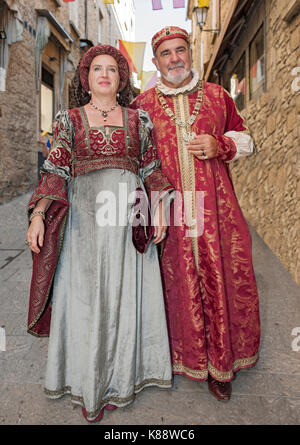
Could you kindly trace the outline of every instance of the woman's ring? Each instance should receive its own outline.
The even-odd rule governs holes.
[[[32,242],[30,241],[25,240],[25,244],[29,247],[31,246]]]
[[[201,149],[203,157],[204,156],[205,158],[206,154],[206,153],[204,149]]]

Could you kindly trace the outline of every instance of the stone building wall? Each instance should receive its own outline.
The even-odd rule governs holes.
[[[231,168],[236,191],[243,211],[247,219],[282,262],[292,275],[296,282],[300,284],[300,252],[299,248],[300,236],[300,79],[300,14],[290,23],[286,23],[283,19],[284,2],[280,0],[267,0],[266,6],[266,92],[256,101],[249,101],[244,112],[245,118],[253,134],[258,150],[257,154],[246,159],[237,161]],[[298,74],[298,92],[295,87],[296,77],[292,74],[294,67],[299,67]]]
[[[247,26],[242,31],[235,51],[228,62],[222,75],[221,83],[228,89],[228,80],[243,51],[256,32],[260,23],[265,21],[265,32],[266,80],[264,93],[257,99],[250,100],[248,82],[246,92],[246,105],[241,114],[245,119],[255,141],[258,152],[249,158],[241,158],[230,165],[237,196],[246,219],[256,230],[291,274],[296,282],[300,284],[300,208],[299,204],[300,196],[300,16],[299,12],[290,22],[284,20],[289,4],[296,4],[296,0],[285,2],[278,0],[262,0]],[[212,54],[215,42],[211,33],[203,32],[202,37],[204,41],[204,61],[206,68]],[[194,65],[200,69],[199,50],[200,31],[198,26],[193,32],[193,43]],[[221,27],[232,0],[221,0]],[[190,0],[188,6],[188,16],[192,19],[193,0]],[[210,28],[211,22],[210,9],[206,28]],[[249,60],[247,59],[246,70],[249,70]]]
[[[200,28],[197,23],[195,14],[193,11],[198,4],[198,0],[188,0],[187,9],[187,16],[192,22],[191,45],[193,53],[193,65],[203,76],[203,71],[201,65],[201,56],[203,60],[204,69],[207,68],[208,63],[210,60],[218,33],[208,32],[204,29],[213,29],[213,26],[221,27],[226,17],[229,8],[233,0],[210,0],[210,6],[208,11],[206,23],[201,33]],[[217,23],[215,25],[212,16],[212,10],[213,12],[212,2],[215,2],[215,7],[218,17]],[[201,51],[201,47],[201,40],[203,47]]]
[[[5,91],[0,91],[0,204],[33,188],[37,181],[38,160],[38,152],[42,150],[42,144],[40,140],[39,116],[40,112],[40,93],[36,91],[35,76],[35,35],[38,15],[35,9],[45,9],[51,12],[60,24],[73,39],[73,43],[69,45],[70,51],[67,52],[72,62],[69,69],[65,75],[62,97],[62,108],[68,108],[69,88],[76,67],[80,59],[80,39],[88,39],[97,45],[99,38],[98,23],[101,16],[101,43],[115,44],[116,40],[122,38],[110,5],[105,5],[104,0],[88,1],[88,19],[87,34],[85,34],[85,0],[78,0],[78,21],[77,26],[70,25],[70,3],[65,3],[60,0],[0,0],[5,2],[11,7],[17,7],[21,16],[23,29],[22,40],[9,45],[9,58],[7,70]],[[59,81],[59,50],[54,41],[50,41],[44,50],[41,57],[44,66],[55,75],[55,112],[59,109],[58,97]],[[57,60],[51,61],[49,55]]]

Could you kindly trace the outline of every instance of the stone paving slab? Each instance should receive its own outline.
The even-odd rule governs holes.
[[[173,389],[167,390],[149,388],[138,394],[134,402],[127,407],[106,413],[101,423],[105,425],[235,425],[260,424],[275,425],[300,424],[300,352],[292,350],[292,330],[300,325],[300,288],[252,228],[253,258],[260,298],[260,310],[262,329],[260,359],[254,368],[238,372],[234,381],[231,401],[226,403],[219,402],[209,394],[206,382],[196,382],[181,376],[174,376]],[[31,195],[29,193],[0,206],[0,327],[5,327],[6,339],[6,351],[0,351],[0,424],[21,425],[54,425],[58,424],[71,425],[87,425],[81,414],[81,409],[71,403],[69,395],[57,400],[48,400],[43,391],[47,354],[48,338],[34,338],[26,332],[27,312],[32,260],[29,250],[25,248],[24,243],[27,228],[26,205]],[[13,259],[13,253],[23,251]]]
[[[300,399],[295,399],[291,400],[287,398],[258,395],[250,396],[238,396],[233,393],[232,398],[229,402],[223,403],[218,401],[209,394],[208,391],[201,393],[190,393],[174,391],[167,391],[167,394],[155,391],[151,395],[150,392],[142,394],[141,397],[136,399],[135,404],[123,410],[124,421],[126,415],[126,424],[133,422],[137,424],[167,424],[174,425],[178,424],[189,425],[213,425],[217,424],[224,425],[229,424],[233,425],[258,424],[297,424],[299,421],[300,409]],[[136,414],[137,409],[140,414]]]
[[[226,403],[219,402],[210,396],[208,392],[189,393],[170,390],[159,390],[149,388],[137,395],[135,401],[127,407],[110,412],[106,412],[102,421],[102,425],[237,425],[295,425],[299,424],[300,399],[276,396],[252,395],[241,396],[233,394],[230,402]],[[1,403],[0,424],[45,425],[85,425],[86,423],[82,417],[80,407],[72,405],[68,396],[55,400],[49,400],[44,396],[42,384],[26,384],[21,387],[17,384],[5,384],[0,391]]]
[[[259,396],[263,394],[268,396],[277,397],[287,397],[300,398],[300,387],[299,383],[300,379],[300,374],[292,375],[265,372],[265,373],[256,371],[254,370],[242,370],[238,372],[232,384],[233,395],[240,396],[252,396],[254,395]],[[188,393],[195,393],[199,392],[203,393],[207,393],[207,383],[192,381],[181,376],[175,378],[174,387],[176,391]]]

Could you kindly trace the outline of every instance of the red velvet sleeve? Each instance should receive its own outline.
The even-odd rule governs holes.
[[[58,125],[54,132],[52,146],[49,154],[41,169],[41,178],[30,200],[28,207],[29,212],[34,208],[39,199],[46,198],[63,202],[67,202],[67,182],[71,177],[70,173],[71,161],[71,153],[73,137],[73,128],[67,111],[63,111],[60,118]]]
[[[163,173],[161,169],[161,165],[158,153],[153,143],[151,132],[152,127],[152,123],[149,116],[145,111],[139,110],[140,116],[140,128],[139,130],[141,142],[140,170],[140,174],[143,179],[151,204],[154,205],[159,201],[167,194],[174,190],[168,179]]]

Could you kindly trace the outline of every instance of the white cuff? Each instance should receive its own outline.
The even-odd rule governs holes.
[[[234,158],[229,161],[225,161],[227,162],[231,162],[241,157],[248,156],[254,153],[254,145],[253,140],[251,136],[243,132],[233,131],[229,131],[224,134],[224,136],[231,138],[234,142],[236,146],[237,151],[234,157]]]

